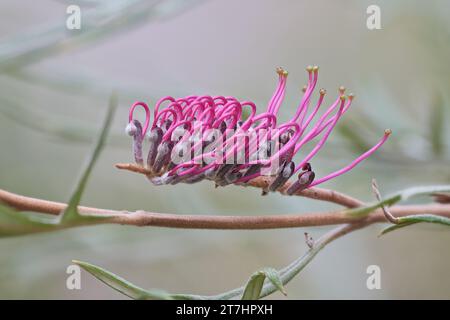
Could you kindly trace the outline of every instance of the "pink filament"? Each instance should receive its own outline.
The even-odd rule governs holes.
[[[141,106],[144,108],[146,115],[145,123],[143,129],[142,133],[142,137],[144,137],[148,128],[150,120],[150,112],[149,108],[147,104],[143,102],[137,101],[131,107],[129,111],[129,121],[130,123],[133,119],[133,115],[134,111],[137,106]]]
[[[318,70],[316,70],[312,72],[310,70],[308,73],[309,75],[307,87],[295,114],[292,120],[293,121],[297,121],[304,110],[304,114],[306,114],[306,108],[309,101],[316,85],[318,78]]]
[[[302,168],[311,158],[315,156],[325,143],[334,127],[342,114],[343,108],[345,102],[344,99],[341,103],[341,106],[339,110],[337,115],[331,125],[325,133],[323,137],[322,138],[313,149],[302,161],[295,169],[295,173],[296,172]]]
[[[369,157],[377,150],[383,145],[388,138],[390,134],[391,133],[385,133],[381,140],[374,146],[370,149],[358,157],[352,162],[347,166],[328,175],[322,178],[315,181],[311,184],[310,183],[309,187],[312,187],[327,181],[343,174],[349,171],[359,164],[361,162]]]

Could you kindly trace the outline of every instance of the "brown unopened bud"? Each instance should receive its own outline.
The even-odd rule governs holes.
[[[312,171],[304,171],[299,174],[298,179],[298,180],[291,185],[286,192],[288,195],[292,195],[305,189],[312,183],[315,177],[315,173]]]
[[[302,166],[302,170],[305,171],[311,171],[312,169],[311,164],[308,162],[306,163]]]

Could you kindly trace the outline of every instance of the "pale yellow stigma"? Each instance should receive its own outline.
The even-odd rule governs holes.
[[[345,93],[346,88],[343,86],[341,86],[338,88],[338,92],[339,91],[341,95]]]
[[[321,88],[319,92],[320,94],[320,95],[324,96],[326,94],[326,90],[322,88],[322,90]]]
[[[315,72],[316,72],[320,69],[319,68],[318,66],[313,66],[313,69],[311,69]]]
[[[390,129],[386,129],[384,132],[385,135],[389,135],[392,134],[392,130]]]
[[[288,74],[288,72],[284,69],[281,67],[277,67],[276,69],[276,73],[280,75],[281,76],[287,76]]]
[[[306,69],[307,72],[310,73],[313,71],[314,67],[312,66],[307,66]]]

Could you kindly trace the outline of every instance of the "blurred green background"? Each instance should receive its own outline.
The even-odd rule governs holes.
[[[114,87],[119,91],[120,103],[108,144],[96,167],[82,201],[86,205],[106,208],[192,214],[279,214],[331,209],[335,206],[296,197],[284,197],[277,194],[261,197],[259,190],[230,187],[214,189],[212,183],[155,187],[140,176],[116,170],[113,163],[131,161],[130,141],[124,133],[129,105],[136,99],[153,102],[162,95],[179,96],[193,94],[230,95],[254,101],[262,110],[270,98],[276,83],[274,68],[280,65],[290,71],[287,96],[281,112],[284,119],[293,113],[306,80],[305,65],[316,64],[320,66],[318,86],[328,89],[328,102],[334,100],[337,87],[342,84],[357,95],[354,105],[333,134],[330,142],[314,160],[313,167],[319,176],[340,168],[381,137],[385,128],[391,128],[395,134],[375,156],[341,178],[326,183],[323,187],[332,188],[371,201],[370,179],[376,177],[384,194],[413,185],[444,184],[450,182],[450,63],[450,6],[448,1],[297,1],[291,0],[133,1],[21,1],[3,0],[0,4],[0,188],[30,196],[66,202],[106,108],[108,97]],[[307,251],[302,232],[318,237],[329,228],[316,228],[264,231],[208,231],[110,226],[101,226],[0,240],[0,298],[57,299],[125,298],[83,272],[82,290],[67,290],[65,272],[72,259],[84,260],[101,266],[145,288],[158,288],[179,293],[215,294],[242,285],[251,273],[264,266],[281,267]],[[377,234],[382,226],[376,225],[350,235],[331,244],[295,279],[287,286],[288,298],[312,299],[401,298],[450,298],[450,232],[442,227],[425,225],[413,226],[378,239]],[[82,11],[82,30],[70,31],[65,28],[66,9],[69,4],[79,4]],[[366,287],[366,267],[372,264],[380,265],[383,289],[370,291]],[[382,30],[366,29],[366,8],[371,4],[380,5]],[[272,298],[285,298],[277,293]]]

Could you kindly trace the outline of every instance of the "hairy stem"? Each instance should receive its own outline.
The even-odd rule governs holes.
[[[103,223],[107,223],[140,226],[153,226],[173,228],[200,229],[241,229],[245,230],[258,229],[269,229],[303,227],[321,226],[360,222],[374,223],[379,222],[387,222],[382,210],[376,210],[367,217],[353,217],[344,211],[314,212],[286,215],[248,216],[226,216],[204,215],[183,215],[140,211],[130,212],[80,206],[78,208],[80,213],[88,215],[106,215],[113,216]],[[30,211],[56,215],[62,212],[67,205],[62,203],[38,199],[15,194],[0,189],[0,201],[20,211]],[[421,214],[426,213],[450,217],[450,204],[426,204],[424,205],[401,205],[392,207],[390,212],[398,217],[414,214]]]

